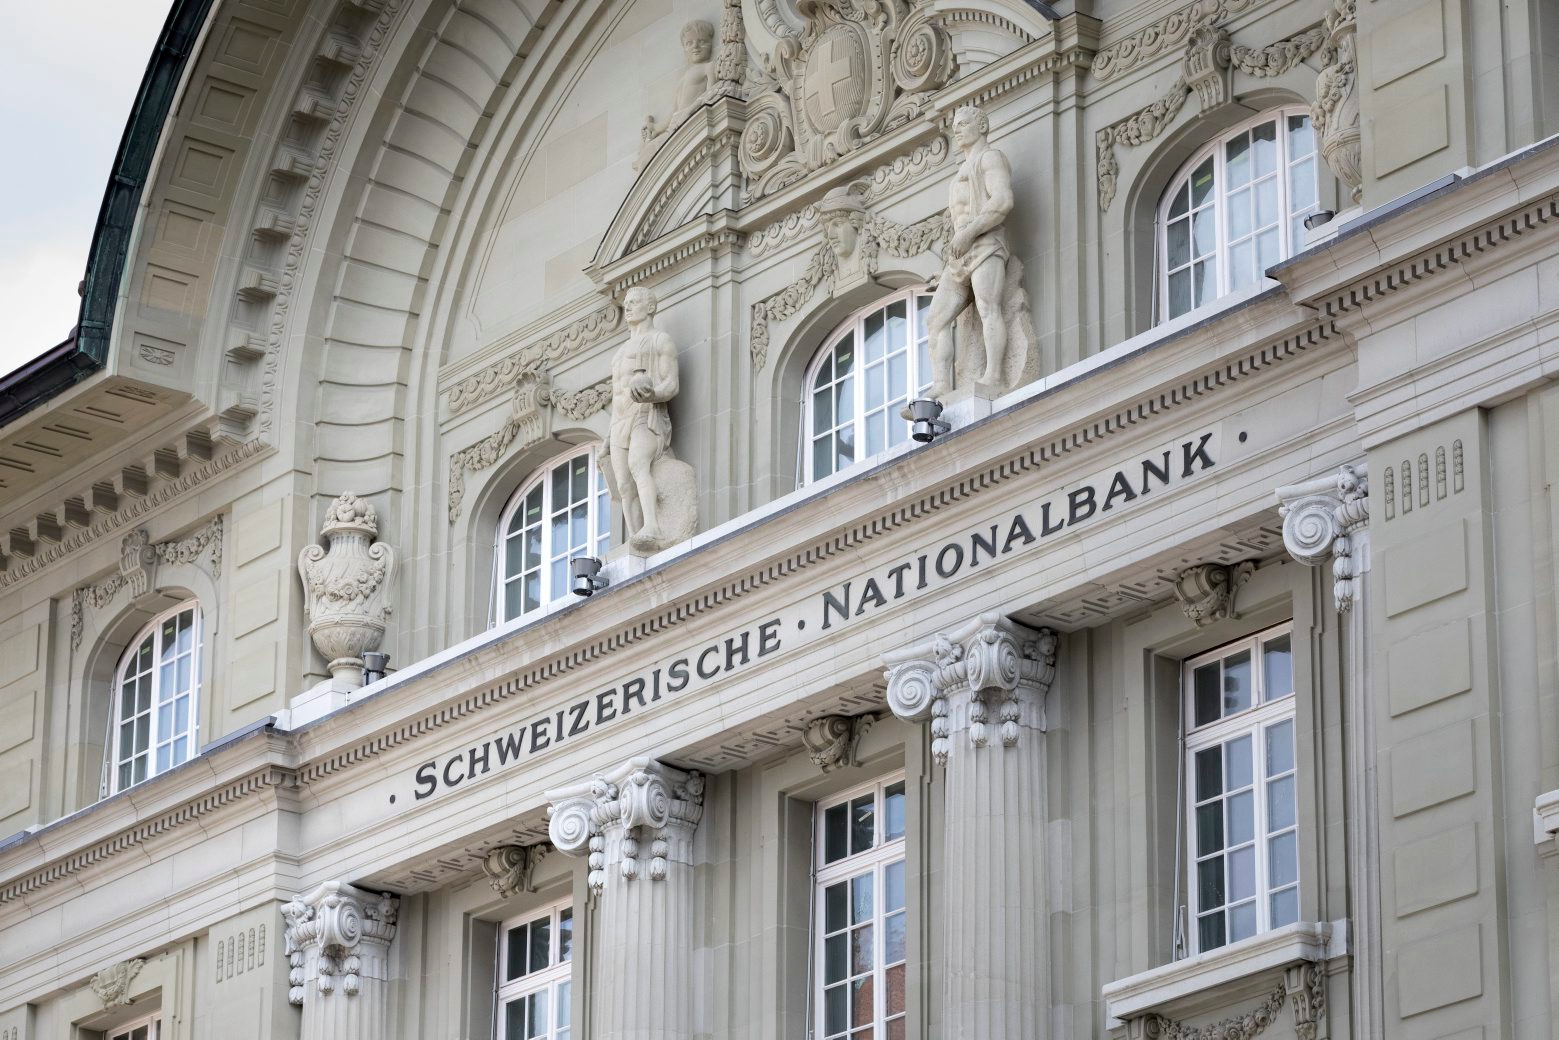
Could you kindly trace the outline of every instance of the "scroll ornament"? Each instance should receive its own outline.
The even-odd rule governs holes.
[[[387,598],[396,560],[394,550],[386,543],[376,541],[378,530],[375,509],[365,500],[348,492],[335,499],[327,510],[320,534],[329,541],[329,549],[313,543],[301,551],[298,564],[305,591],[305,612],[310,621],[308,632],[317,650],[326,660],[333,679],[350,689],[363,685],[363,653],[379,648],[391,610]]]
[[[896,716],[911,723],[931,719],[932,759],[945,767],[952,749],[952,698],[967,697],[967,730],[970,747],[980,749],[991,745],[990,702],[1000,697],[998,734],[1002,747],[1017,747],[1024,725],[1042,731],[1046,728],[1045,704],[1055,673],[1057,634],[1051,629],[1030,630],[994,613],[982,615],[952,632],[940,634],[927,642],[885,655],[888,705]]]
[[[1239,616],[1234,607],[1238,591],[1254,573],[1255,565],[1248,560],[1232,566],[1214,563],[1199,564],[1182,571],[1173,582],[1174,591],[1186,616],[1200,628],[1221,620],[1237,620]]]
[[[828,715],[810,720],[803,731],[803,741],[813,761],[824,773],[860,765],[859,748],[861,740],[876,720],[876,715],[870,713],[857,717]]]
[[[211,575],[215,578],[221,573],[223,529],[223,517],[217,516],[186,538],[151,544],[149,533],[143,528],[131,532],[122,539],[119,571],[103,581],[75,589],[72,596],[71,651],[79,648],[85,632],[85,615],[88,610],[100,610],[107,606],[121,590],[128,588],[132,597],[138,597],[157,587],[157,569],[159,564],[193,564],[209,554]]]
[[[507,845],[497,846],[488,852],[483,862],[483,869],[490,883],[499,896],[506,899],[516,894],[534,891],[532,879],[536,867],[552,848],[545,843],[539,843],[531,846]]]
[[[740,150],[740,166],[752,182],[751,198],[761,198],[848,154],[919,115],[933,93],[951,80],[955,65],[950,39],[928,5],[899,0],[797,0],[796,9],[804,24],[798,31],[779,19],[769,26],[779,40],[765,67],[776,86],[750,99]]]
[[[1284,548],[1299,562],[1312,566],[1331,560],[1334,574],[1334,600],[1338,612],[1346,612],[1353,607],[1361,562],[1354,559],[1360,538],[1369,521],[1368,478],[1364,463],[1341,466],[1335,474],[1278,489],[1279,511],[1283,519]]]
[[[338,991],[349,997],[360,993],[365,944],[387,949],[395,934],[399,901],[393,896],[368,892],[342,881],[329,881],[309,893],[297,895],[280,909],[287,924],[285,936],[289,966],[289,1001],[295,1005],[303,1005],[308,977],[308,954],[311,949],[318,950],[314,971],[316,988],[326,996]]]
[[[703,810],[704,777],[697,772],[685,773],[648,758],[637,758],[582,785],[549,793],[549,836],[554,847],[568,855],[588,854],[590,892],[599,896],[606,886],[609,838],[616,841],[614,852],[621,876],[630,882],[645,874],[650,881],[664,881],[675,853],[673,842],[688,845]],[[650,861],[646,870],[640,859],[648,842]]]
[[[137,958],[122,961],[97,973],[90,981],[89,986],[102,1002],[105,1008],[127,1006],[132,1002],[129,994],[131,984],[144,966],[145,960]]]

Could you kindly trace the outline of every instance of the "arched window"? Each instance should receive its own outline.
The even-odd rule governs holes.
[[[1308,110],[1296,107],[1270,112],[1231,131],[1198,153],[1172,182],[1161,203],[1158,220],[1160,314],[1168,320],[1222,296],[1260,282],[1266,269],[1292,254],[1303,242],[1303,218],[1318,209],[1318,158]]]
[[[923,290],[907,290],[877,303],[853,316],[836,329],[806,373],[802,482],[815,481],[909,440],[910,424],[898,414],[909,400],[927,388],[931,381],[927,333],[931,296]]]
[[[523,486],[506,507],[498,525],[496,611],[500,621],[510,620],[535,610],[569,592],[568,559],[580,555],[603,556],[610,544],[610,505],[608,489],[593,445],[550,463]]]
[[[194,755],[198,747],[201,633],[199,604],[191,600],[164,612],[139,632],[117,664],[115,674],[112,748],[111,793],[124,789],[181,764]]]

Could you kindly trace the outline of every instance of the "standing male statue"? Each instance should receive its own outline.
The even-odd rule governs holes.
[[[658,300],[652,291],[635,286],[624,297],[623,311],[631,336],[613,358],[611,373],[612,392],[609,443],[610,482],[625,521],[630,547],[639,552],[657,552],[689,537],[697,520],[691,467],[676,460],[671,451],[672,426],[667,404],[679,393],[677,350],[670,336],[653,325]]]
[[[1014,204],[1010,164],[1004,153],[988,145],[989,122],[984,112],[973,106],[962,106],[954,114],[951,134],[966,158],[951,183],[949,205],[953,234],[946,253],[944,269],[934,292],[929,319],[929,333],[933,383],[927,395],[940,399],[954,388],[955,354],[955,322],[973,300],[982,327],[985,359],[979,385],[992,394],[1004,389],[1009,315],[1004,314],[1009,254],[1004,223]]]

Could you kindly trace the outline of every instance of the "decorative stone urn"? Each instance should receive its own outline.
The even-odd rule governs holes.
[[[298,561],[305,592],[305,609],[310,622],[308,632],[317,650],[327,660],[334,687],[341,690],[360,688],[364,682],[363,653],[379,649],[391,609],[386,596],[394,569],[395,553],[388,544],[375,541],[377,530],[376,512],[368,502],[348,492],[336,499],[327,510],[320,534],[329,542],[328,548],[315,544],[304,547]]]

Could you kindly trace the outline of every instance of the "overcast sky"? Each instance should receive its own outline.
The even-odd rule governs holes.
[[[6,157],[0,168],[0,316],[0,375],[64,340],[77,318],[78,289],[111,165],[137,89],[170,6],[170,0],[17,0],[0,5],[0,140],[6,141]]]

